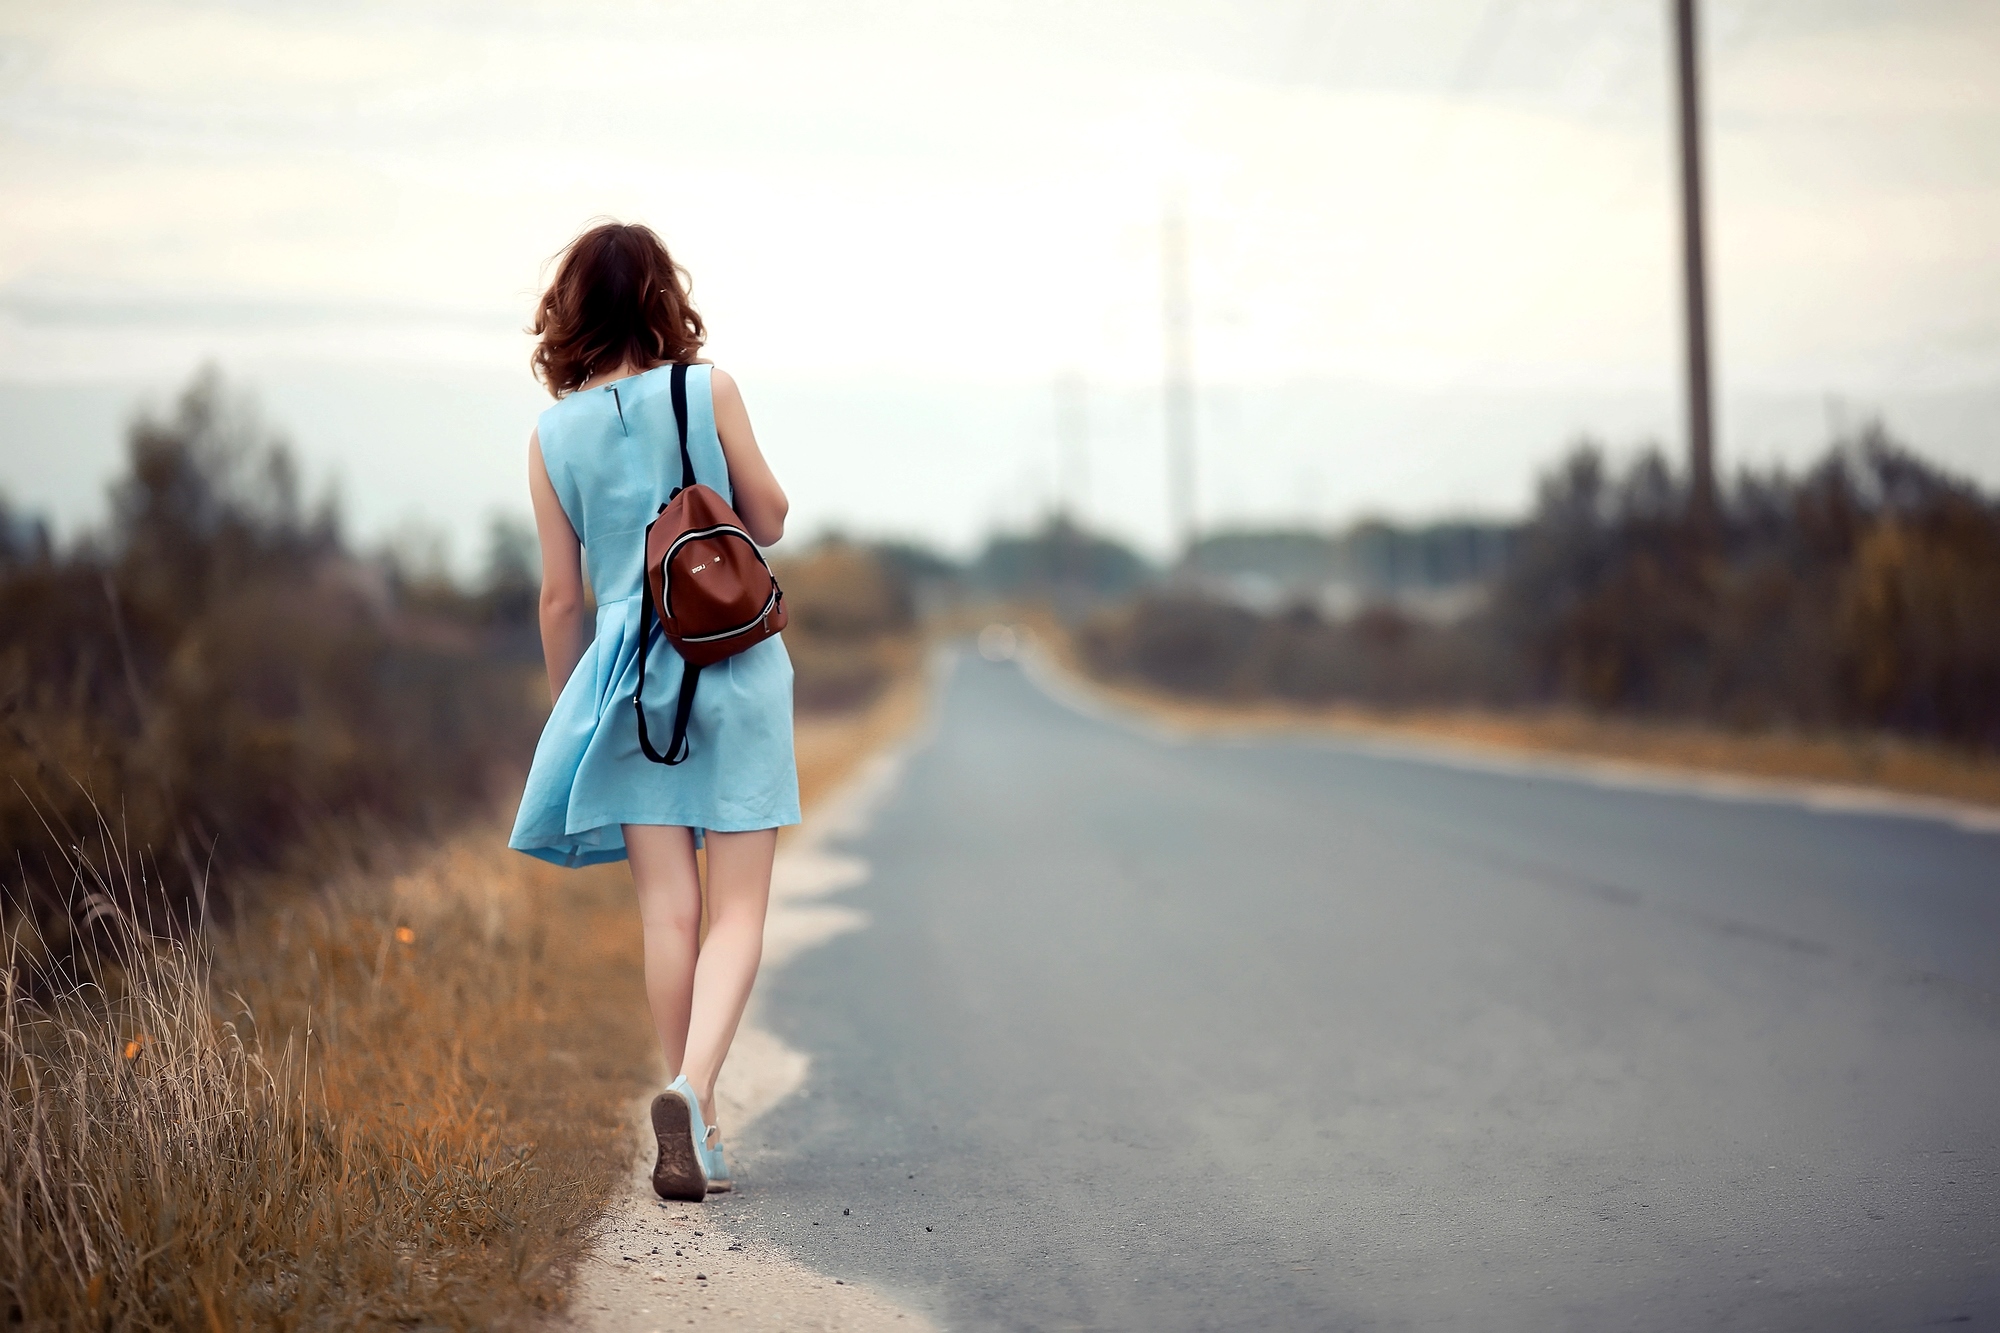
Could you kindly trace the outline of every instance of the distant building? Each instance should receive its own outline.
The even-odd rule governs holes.
[[[1347,620],[1368,606],[1389,605],[1421,619],[1445,623],[1462,618],[1483,604],[1491,584],[1505,566],[1517,540],[1517,526],[1468,520],[1407,527],[1370,519],[1337,533],[1285,529],[1223,531],[1202,538],[1189,554],[1182,570],[1212,596],[1267,614],[1288,605],[1309,605],[1330,620]]]

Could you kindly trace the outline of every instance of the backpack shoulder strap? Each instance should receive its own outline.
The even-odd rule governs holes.
[[[682,662],[680,681],[680,703],[674,707],[674,736],[666,747],[666,756],[652,747],[652,737],[646,736],[646,648],[652,647],[652,627],[658,615],[658,606],[652,605],[652,583],[643,566],[640,570],[640,615],[638,619],[638,689],[632,692],[632,713],[638,714],[638,748],[655,765],[679,765],[688,755],[688,721],[694,712],[694,684],[702,678],[702,669],[692,662]],[[674,403],[674,432],[680,436],[680,485],[673,489],[676,495],[694,484],[694,454],[688,453],[688,365],[676,360],[670,381]]]
[[[687,393],[687,363],[677,363],[672,367],[670,384],[672,405],[675,417],[682,470],[680,489],[690,488],[698,484],[689,449],[689,419]]]
[[[650,588],[647,584],[642,592],[642,607],[639,643],[638,681],[632,700],[635,711],[639,744],[644,756],[653,763],[673,766],[685,761],[691,751],[687,734],[701,666],[685,662],[674,722],[674,731],[665,755],[658,752],[650,739],[643,702],[647,658],[655,616]]]
[[[687,732],[701,666],[686,662],[676,709],[674,732],[664,756],[650,742],[643,703],[647,655],[658,610],[654,605],[650,580],[642,565],[641,579],[642,599],[638,656],[638,682],[632,700],[636,716],[639,744],[646,758],[657,764],[676,765],[687,759],[690,749]],[[697,484],[688,443],[687,364],[675,363],[670,374],[670,395],[675,416],[682,469],[681,485],[674,494]]]

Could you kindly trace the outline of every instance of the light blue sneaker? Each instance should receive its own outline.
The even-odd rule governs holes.
[[[653,1188],[662,1198],[689,1201],[703,1201],[708,1191],[707,1152],[707,1128],[701,1117],[699,1101],[688,1081],[682,1075],[652,1101],[651,1118],[658,1145],[658,1157],[652,1175]]]
[[[707,1188],[710,1193],[730,1192],[733,1188],[733,1181],[726,1162],[719,1127],[710,1126],[708,1132],[708,1140],[706,1148],[705,1168],[708,1178]]]

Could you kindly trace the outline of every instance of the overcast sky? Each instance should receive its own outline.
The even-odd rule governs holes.
[[[1664,0],[818,4],[0,4],[0,487],[73,527],[97,510],[124,416],[211,360],[258,396],[369,537],[415,522],[445,528],[465,558],[490,511],[522,509],[522,445],[544,398],[526,375],[524,325],[550,255],[594,215],[651,222],[692,272],[717,361],[736,373],[806,531],[833,525],[916,534],[960,547],[1065,498],[1100,523],[1157,548],[1168,532],[1159,411],[1162,209],[1178,196],[1191,217],[1202,519],[1210,523],[1517,510],[1542,466],[1577,432],[1678,441],[1678,324]],[[1777,0],[1705,6],[1723,463],[1805,458],[1824,444],[1830,417],[1880,409],[1923,449],[1997,484],[2000,477],[2000,4]],[[1055,384],[1077,384],[1082,449],[1059,447]]]

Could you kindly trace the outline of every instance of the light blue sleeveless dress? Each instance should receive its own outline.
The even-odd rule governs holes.
[[[667,365],[598,388],[571,393],[541,413],[537,432],[549,479],[585,551],[585,561],[597,605],[594,637],[554,706],[538,745],[510,841],[512,849],[570,868],[625,858],[622,824],[675,825],[716,832],[757,830],[798,823],[800,815],[792,729],[792,667],[780,635],[702,670],[690,722],[688,760],[671,767],[652,763],[639,750],[632,699],[637,685],[643,548],[646,527],[680,481],[681,471]],[[698,480],[734,500],[715,424],[710,366],[696,365],[687,372],[688,444]],[[670,737],[684,662],[655,628],[647,664],[645,701],[650,734]]]

